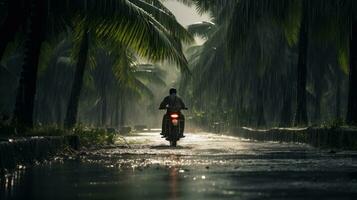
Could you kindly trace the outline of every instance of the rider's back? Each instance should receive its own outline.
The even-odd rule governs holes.
[[[162,106],[166,107],[167,105],[168,112],[179,112],[180,110],[185,108],[185,104],[183,102],[181,98],[176,95],[170,95],[166,97],[165,98],[163,102],[164,105]]]

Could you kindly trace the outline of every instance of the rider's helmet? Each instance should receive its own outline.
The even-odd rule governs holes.
[[[178,91],[174,88],[172,88],[169,90],[170,96],[172,94],[176,94],[177,92]]]

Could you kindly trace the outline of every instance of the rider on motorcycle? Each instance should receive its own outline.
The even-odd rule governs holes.
[[[179,122],[181,123],[180,125],[182,128],[180,133],[180,137],[186,137],[183,135],[184,127],[184,116],[181,112],[181,109],[187,109],[181,98],[180,99],[177,95],[177,91],[174,87],[169,90],[169,94],[171,95],[165,97],[163,101],[162,101],[160,105],[160,109],[167,109],[167,113],[164,115],[162,123],[162,130],[161,134],[163,138],[167,136],[165,135],[167,132],[166,130],[169,113],[176,112],[178,112],[182,120]]]

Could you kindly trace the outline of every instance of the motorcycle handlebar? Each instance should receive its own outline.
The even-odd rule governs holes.
[[[159,110],[164,110],[169,108],[164,108],[160,107]],[[183,110],[188,110],[188,108],[186,107],[184,108],[181,109]]]

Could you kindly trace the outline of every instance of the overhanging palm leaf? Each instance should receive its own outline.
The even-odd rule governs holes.
[[[169,31],[171,35],[175,37],[188,44],[194,42],[194,40],[191,34],[180,24],[178,22],[173,14],[158,0],[130,0],[131,2],[139,7],[154,17],[157,22],[158,22]]]
[[[208,39],[217,29],[216,25],[214,23],[210,22],[203,21],[201,22],[197,22],[199,23],[192,24],[188,26],[188,30],[191,34],[202,37]]]
[[[181,45],[179,41],[183,40],[187,42],[192,41],[192,37],[183,29],[171,15],[166,13],[159,9],[142,1],[137,0],[133,1],[125,0],[107,0],[103,1],[96,1],[87,6],[87,11],[80,14],[81,16],[85,16],[84,19],[77,24],[83,27],[87,25],[98,37],[110,39],[128,46],[136,51],[137,54],[150,60],[155,62],[165,60],[167,60],[175,63],[185,71],[187,70],[187,62],[181,50]]]

